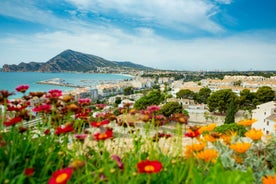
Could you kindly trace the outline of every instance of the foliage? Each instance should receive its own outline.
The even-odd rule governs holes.
[[[154,105],[159,105],[164,99],[164,95],[160,93],[162,92],[159,90],[155,90],[151,91],[146,95],[135,101],[134,106],[134,108],[139,110],[144,109],[148,108],[147,107],[147,106]]]
[[[259,87],[256,93],[256,99],[255,104],[257,104],[257,105],[271,101],[275,98],[275,91],[273,91],[271,87],[267,86],[261,86],[263,87]]]
[[[195,93],[192,91],[188,89],[183,89],[179,91],[176,93],[177,98],[191,99],[191,100],[195,98]]]
[[[233,123],[229,124],[224,124],[215,128],[214,131],[219,133],[226,134],[233,132],[238,132],[236,133],[240,136],[244,136],[244,133],[247,131],[245,127],[237,124],[236,123]]]
[[[256,94],[254,92],[250,92],[250,90],[249,89],[245,89],[241,91],[240,94],[239,100],[240,108],[246,110],[250,110],[255,108],[254,102],[253,104],[255,97],[256,99]]]
[[[183,109],[182,105],[180,103],[176,102],[168,102],[162,106],[159,112],[165,116],[168,117],[173,114],[176,113],[181,113]]]
[[[129,87],[124,88],[123,93],[125,95],[130,95],[134,93],[134,91],[133,87],[129,86]]]
[[[207,87],[204,87],[203,89],[202,87],[196,95],[196,100],[198,103],[202,103],[206,104],[207,102],[207,100],[211,93],[211,89]]]
[[[224,124],[228,124],[236,122],[235,121],[235,115],[237,111],[238,110],[237,105],[234,101],[231,101],[228,107],[226,112],[226,116],[225,119]]]
[[[237,95],[230,89],[222,89],[224,90],[219,90],[215,92],[212,93],[207,100],[207,104],[210,112],[214,112],[217,111],[221,113],[225,113],[227,110],[229,105],[233,100],[236,104],[238,100],[238,99]]]

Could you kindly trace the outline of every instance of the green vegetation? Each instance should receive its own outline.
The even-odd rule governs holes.
[[[176,102],[167,102],[167,103],[163,105],[159,111],[159,113],[160,113],[167,117],[171,116],[173,114],[178,113],[182,113],[183,109],[182,105],[180,103]]]
[[[139,99],[135,101],[134,106],[134,108],[138,110],[145,109],[148,107],[146,106],[155,105],[159,105],[164,99],[164,94],[162,94],[160,90],[153,90],[151,91],[147,94]]]

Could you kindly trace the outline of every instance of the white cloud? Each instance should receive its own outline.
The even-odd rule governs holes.
[[[127,34],[118,29],[116,30],[107,30],[101,33],[95,31],[85,32],[75,34],[64,32],[57,32],[44,34],[42,33],[30,36],[20,36],[12,35],[10,38],[0,39],[0,46],[1,64],[8,63],[14,63],[34,61],[45,62],[60,52],[66,49],[71,49],[82,52],[96,55],[110,60],[121,61],[126,61],[126,60],[156,68],[186,70],[212,70],[216,69],[225,70],[247,70],[251,69],[262,70],[270,70],[276,68],[276,56],[275,54],[276,46],[275,42],[265,41],[259,34],[255,34],[253,38],[249,35],[242,35],[221,39],[207,39],[181,40],[175,41],[162,38],[156,35],[149,30],[145,29],[137,36]]]
[[[231,4],[232,2],[232,0],[214,0],[217,2],[223,4]]]
[[[211,20],[211,16],[216,14],[218,7],[216,7],[215,3],[211,3],[211,1],[201,0],[141,0],[137,1],[131,0],[92,0],[94,1],[86,0],[66,0],[77,6],[81,10],[82,10],[107,14],[114,11],[120,14],[140,20],[147,21],[159,25],[167,27],[173,27],[181,31],[193,31],[198,29],[210,32],[217,32],[224,31],[222,27],[213,21]]]

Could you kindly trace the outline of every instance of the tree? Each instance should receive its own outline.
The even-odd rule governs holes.
[[[263,86],[259,88],[258,89],[256,93],[256,97],[255,102],[256,105],[264,103],[271,101],[275,98],[275,91],[273,91],[271,87],[267,86]]]
[[[250,92],[250,90],[249,89],[245,89],[241,91],[240,94],[239,100],[240,108],[246,110],[251,110],[255,108],[255,106],[253,102],[253,101],[255,98],[255,94],[254,92]]]
[[[192,91],[188,89],[183,89],[179,91],[176,93],[177,98],[192,99],[196,98],[195,97],[195,93]]]
[[[230,124],[235,122],[235,115],[237,111],[238,110],[237,105],[233,99],[228,106],[226,113],[226,115],[225,119],[224,124]]]
[[[180,103],[176,102],[169,102],[167,103],[161,107],[160,111],[159,112],[165,116],[168,117],[173,114],[176,113],[181,113],[183,109],[182,105]]]
[[[211,94],[207,100],[207,104],[210,112],[214,112],[217,111],[221,113],[225,113],[226,112],[231,101],[233,101],[236,103],[238,102],[238,98],[236,94],[230,89],[222,89],[224,90],[219,90]]]
[[[148,107],[146,106],[155,105],[159,105],[164,99],[164,95],[160,93],[162,92],[159,90],[155,90],[151,91],[146,95],[137,100],[136,101],[134,104],[134,108],[138,110],[145,109]]]
[[[132,88],[131,86],[124,88],[123,92],[124,90],[124,95],[130,95],[134,93],[133,87]]]
[[[211,93],[211,89],[207,87],[203,87],[205,88],[201,88],[197,94],[196,97],[196,99],[198,103],[202,103],[206,104],[207,102],[207,100]]]

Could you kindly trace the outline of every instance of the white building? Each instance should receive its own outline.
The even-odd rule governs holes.
[[[268,134],[276,132],[275,131],[275,127],[276,121],[275,123],[276,113],[276,101],[271,101],[257,106],[257,108],[253,110],[252,118],[258,120],[252,126],[252,128],[258,129],[262,130],[264,134]]]

